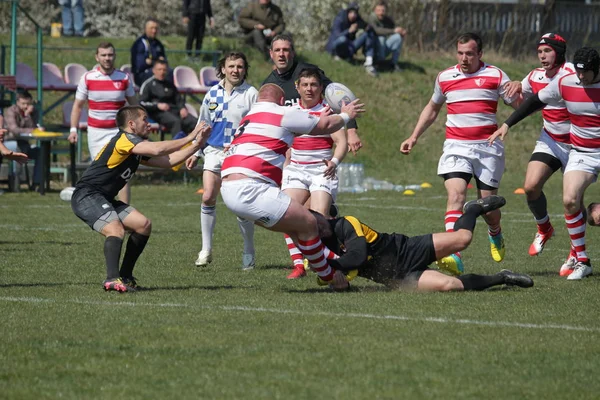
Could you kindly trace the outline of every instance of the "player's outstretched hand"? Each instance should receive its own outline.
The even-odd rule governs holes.
[[[413,138],[414,137],[409,137],[409,138],[402,142],[401,146],[400,147],[400,151],[401,153],[406,155],[410,154],[410,152],[417,143],[417,139]]]
[[[206,140],[210,136],[211,128],[205,121],[201,121],[196,127],[190,134],[190,135],[194,135],[195,140],[200,144],[201,143]]]
[[[505,95],[509,98],[511,98],[517,94],[521,93],[522,91],[522,86],[521,82],[517,81],[509,81],[504,85]]]
[[[329,287],[334,290],[336,291],[340,291],[347,290],[350,286],[349,282],[346,276],[340,271],[335,271],[332,281],[330,283]]]
[[[493,133],[488,139],[488,143],[489,145],[493,144],[495,140],[496,140],[499,136],[502,141],[504,141],[509,129],[508,125],[504,124],[501,127]]]
[[[361,140],[356,131],[358,130],[354,129],[347,129],[348,151],[352,152],[355,157],[356,153],[361,149],[363,145]]]
[[[191,155],[185,162],[186,168],[189,170],[191,170],[196,167],[196,166],[198,163],[199,157],[195,156],[197,155]]]
[[[341,108],[341,113],[345,113],[348,114],[351,119],[355,119],[358,115],[363,113],[365,112],[364,105],[363,103],[359,103],[360,99],[358,99],[358,98],[347,104],[344,102]]]

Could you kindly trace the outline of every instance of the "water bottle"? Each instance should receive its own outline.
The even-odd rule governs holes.
[[[408,185],[407,184],[406,189],[414,190],[412,191],[417,190],[421,190],[421,186],[417,184],[413,184],[415,185]]]
[[[405,188],[403,185],[395,185],[394,187],[394,191],[400,192],[404,192]]]

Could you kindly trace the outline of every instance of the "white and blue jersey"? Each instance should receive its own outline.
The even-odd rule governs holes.
[[[243,83],[235,87],[229,95],[224,87],[224,79],[217,84],[211,87],[204,99],[200,111],[199,121],[205,121],[213,128],[206,145],[217,147],[224,147],[230,144],[242,118],[247,114],[253,104],[256,100],[258,92],[253,86],[244,81]]]

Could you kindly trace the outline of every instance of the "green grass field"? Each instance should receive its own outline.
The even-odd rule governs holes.
[[[484,223],[478,225],[473,243],[464,255],[467,272],[493,274],[504,267],[529,274],[536,280],[533,289],[500,289],[474,293],[423,294],[393,291],[357,278],[352,292],[333,293],[316,285],[314,275],[298,281],[286,281],[287,252],[282,236],[257,228],[257,268],[250,272],[241,272],[241,242],[235,217],[219,202],[213,264],[202,270],[192,264],[201,245],[199,229],[200,197],[194,193],[200,184],[148,184],[148,179],[136,178],[132,204],[153,220],[153,234],[134,274],[147,290],[132,294],[105,293],[100,286],[104,276],[103,240],[72,214],[69,204],[59,200],[57,190],[41,198],[36,192],[0,195],[0,313],[3,321],[0,325],[0,399],[168,398],[205,399],[363,399],[367,398],[412,399],[596,399],[600,390],[595,374],[599,368],[600,337],[598,277],[594,275],[580,282],[568,282],[556,273],[568,252],[569,243],[562,216],[560,175],[553,177],[546,188],[550,213],[558,233],[541,256],[533,259],[526,252],[536,229],[523,196],[511,194],[522,185],[525,167],[541,124],[537,116],[514,128],[507,144],[507,169],[500,192],[509,201],[503,211],[503,225],[508,251],[501,265],[491,260]],[[305,59],[319,64],[333,79],[347,83],[367,104],[369,111],[359,123],[366,147],[352,161],[364,162],[367,175],[402,184],[429,182],[434,186],[409,198],[396,192],[371,192],[339,195],[338,202],[344,215],[355,215],[377,230],[415,235],[442,230],[446,191],[435,172],[443,141],[443,114],[409,157],[400,156],[397,148],[412,129],[421,110],[430,97],[436,72],[454,63],[449,54],[406,54],[407,68],[403,74],[382,74],[377,81],[366,76],[362,68],[334,62],[326,55],[303,52]],[[48,52],[46,58],[62,67],[69,61],[93,65],[91,52]],[[489,58],[515,79],[521,79],[536,63],[516,63],[493,55]],[[255,52],[246,48],[251,60],[250,82],[258,85],[271,69]],[[588,249],[593,263],[599,258],[596,228],[588,228]],[[93,45],[99,40],[47,40],[46,44]],[[597,185],[590,187],[586,201],[600,199]],[[167,44],[182,49],[182,38],[167,38]],[[33,65],[34,52],[22,52],[23,60]],[[119,39],[116,46],[128,48],[132,40]],[[500,105],[500,121],[510,113],[508,108]],[[58,121],[58,115],[51,114],[48,121]],[[20,38],[20,43],[32,43],[30,38]]]

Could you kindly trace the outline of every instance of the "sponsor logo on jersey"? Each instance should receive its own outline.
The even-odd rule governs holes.
[[[209,105],[209,110],[212,111],[216,110],[218,107],[218,103],[214,102],[210,102]]]

